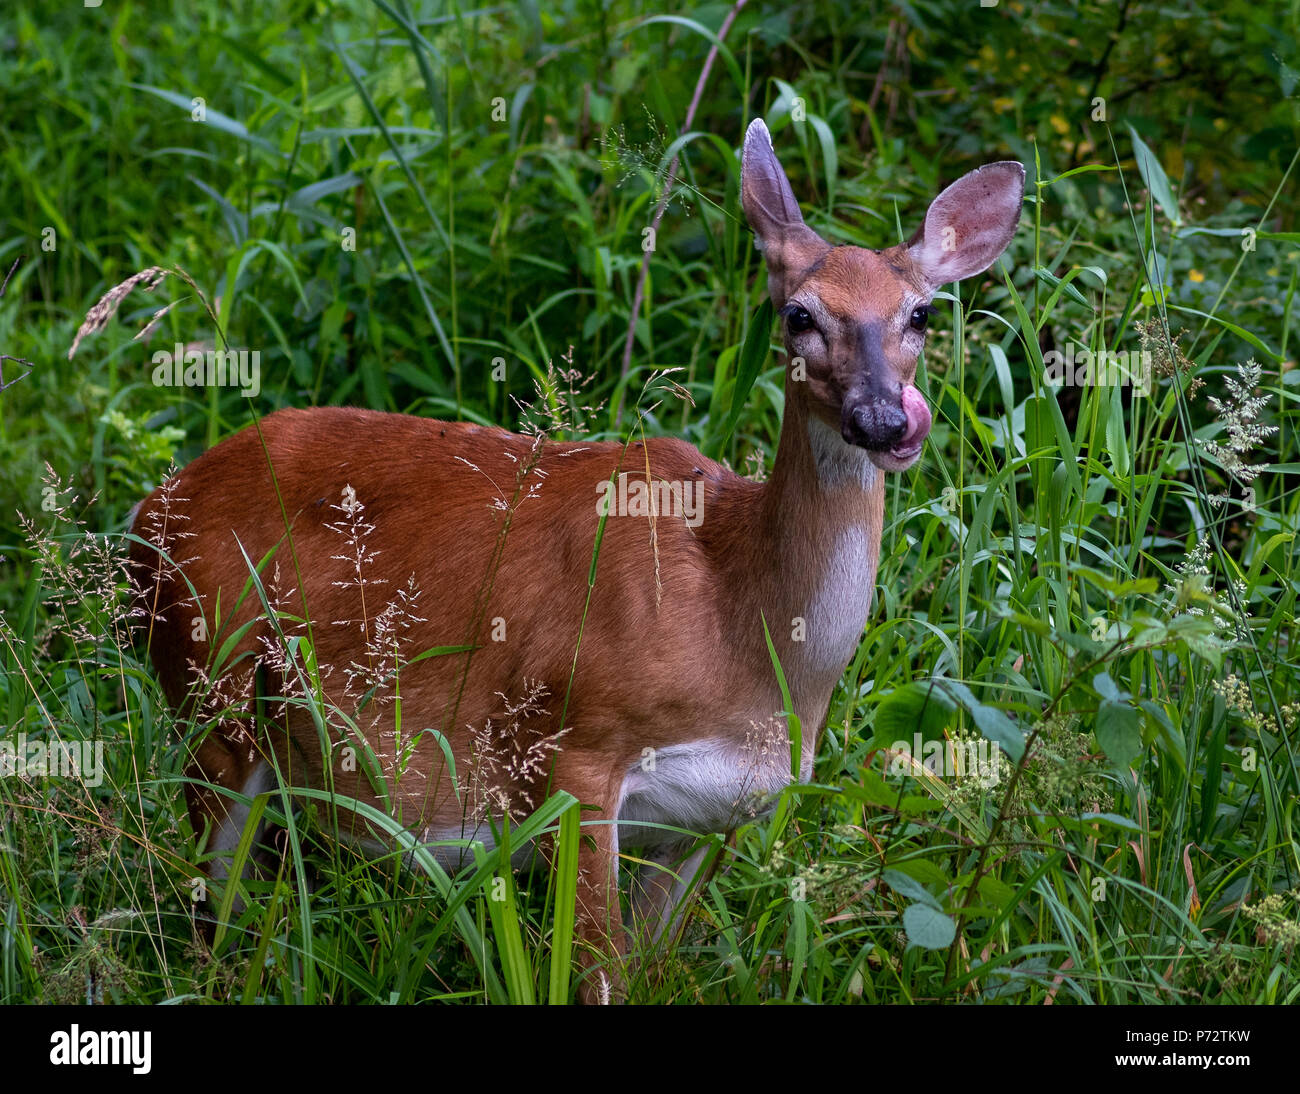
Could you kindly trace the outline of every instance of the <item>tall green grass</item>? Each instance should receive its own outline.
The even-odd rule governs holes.
[[[999,268],[946,296],[918,380],[936,410],[933,436],[918,470],[891,480],[874,619],[833,703],[812,782],[786,791],[771,818],[714,838],[680,943],[630,970],[636,1001],[1296,1002],[1297,890],[1296,387],[1290,319],[1297,281],[1293,108],[1282,88],[1258,110],[1205,126],[1186,83],[1151,89],[1149,107],[1061,140],[1059,100],[1032,88],[1068,83],[1034,46],[1079,35],[1071,55],[1095,65],[1108,28],[1051,7],[979,24],[966,4],[923,11],[820,3],[804,15],[745,9],[727,35],[691,132],[681,124],[724,6],[664,18],[644,4],[469,7],[359,1],[340,5],[150,5],[52,12],[22,4],[0,22],[0,73],[23,112],[4,112],[0,267],[26,254],[0,305],[0,351],[33,362],[33,372],[0,393],[0,480],[5,483],[0,682],[6,734],[104,742],[104,781],[0,778],[0,1000],[324,1002],[567,1001],[577,976],[572,910],[581,811],[556,796],[509,834],[514,845],[546,829],[557,837],[557,870],[513,876],[496,850],[451,873],[390,819],[369,817],[398,844],[376,861],[329,840],[339,802],[321,791],[288,810],[283,785],[251,804],[290,833],[283,870],[219,896],[212,942],[196,926],[197,858],[183,804],[183,739],[202,726],[176,722],[131,640],[115,557],[128,509],[177,462],[248,422],[250,407],[227,392],[156,389],[134,331],[167,302],[153,346],[201,340],[260,348],[265,366],[259,415],[281,405],[348,403],[515,425],[515,398],[558,400],[547,367],[568,358],[591,380],[586,434],[624,437],[647,376],[671,366],[692,400],[663,400],[636,428],[683,436],[741,469],[770,467],[782,404],[783,362],[761,307],[765,282],[738,208],[735,148],[750,112],[765,115],[812,224],[833,239],[881,247],[907,235],[940,182],[983,160],[1020,157],[1032,174],[1021,232]],[[1167,367],[1148,399],[1115,387],[1045,388],[1044,355],[1071,342],[1091,350],[1147,350]],[[1001,746],[996,784],[901,771],[888,749],[918,732],[931,741],[979,736]],[[1253,358],[1272,433],[1242,457],[1268,470],[1246,482],[1225,450],[1229,378]],[[195,287],[170,278],[158,299],[130,296],[115,323],[65,359],[78,323],[105,290],[153,263],[189,270]],[[1156,8],[1085,87],[1131,104],[1123,76],[1167,30]],[[654,242],[641,311],[631,314],[644,243],[670,160],[681,153],[679,179]],[[1203,183],[1207,149],[1230,158],[1238,185]],[[909,92],[913,88],[967,87],[961,102]],[[1284,155],[1250,143],[1258,127]],[[630,325],[633,369],[620,369]]]

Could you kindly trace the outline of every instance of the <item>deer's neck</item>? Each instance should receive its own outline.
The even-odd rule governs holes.
[[[856,650],[870,610],[881,541],[884,500],[884,475],[861,449],[844,443],[838,432],[811,413],[807,404],[807,384],[787,379],[785,412],[776,462],[763,492],[758,540],[759,566],[766,578],[763,599],[767,622],[801,716],[821,719],[834,686]]]

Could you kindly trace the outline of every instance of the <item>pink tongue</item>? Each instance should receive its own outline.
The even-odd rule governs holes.
[[[932,423],[931,413],[923,397],[914,385],[903,386],[901,397],[901,406],[906,416],[909,430],[897,447],[902,448],[912,447],[920,443],[928,434]]]

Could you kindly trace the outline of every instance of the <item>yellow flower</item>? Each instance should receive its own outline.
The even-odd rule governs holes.
[[[1069,122],[1063,117],[1059,115],[1052,115],[1049,119],[1051,125],[1058,134],[1063,135],[1069,132],[1070,128]]]
[[[1188,275],[1190,280],[1197,283],[1203,282],[1205,279],[1205,274],[1194,268],[1190,270]]]

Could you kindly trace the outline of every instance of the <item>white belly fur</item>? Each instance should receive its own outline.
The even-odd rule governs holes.
[[[682,842],[687,839],[682,833],[648,826],[665,825],[701,834],[726,831],[764,812],[774,795],[790,782],[789,744],[783,728],[775,741],[757,730],[739,744],[727,738],[709,738],[659,749],[629,770],[623,784],[619,814],[619,846],[649,847]]]

